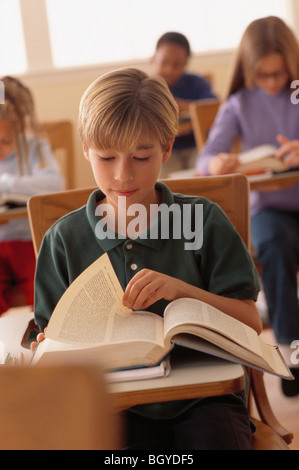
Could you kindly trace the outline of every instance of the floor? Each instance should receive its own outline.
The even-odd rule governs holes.
[[[297,397],[289,398],[285,397],[281,391],[280,386],[280,380],[278,377],[268,374],[264,374],[265,385],[271,406],[278,420],[282,426],[294,434],[293,442],[288,446],[293,450],[299,450],[299,394]],[[273,335],[271,329],[266,329],[262,332],[261,336],[266,343],[275,344],[275,340]]]
[[[275,413],[276,417],[283,427],[295,434],[293,440],[289,447],[292,450],[299,450],[299,396],[292,398],[286,398],[282,393],[280,387],[280,380],[279,378],[269,374],[264,374],[266,388],[271,406]],[[261,336],[266,343],[275,344],[275,340],[270,328],[267,328],[262,332]],[[21,309],[11,310],[6,314],[21,313],[25,309]],[[24,311],[29,311],[27,306]]]
[[[282,426],[293,433],[294,435],[293,441],[289,447],[293,450],[299,450],[299,396],[292,398],[285,397],[282,392],[280,386],[280,378],[274,376],[270,374],[264,374],[265,384],[270,403],[275,414],[275,415]],[[257,303],[257,307],[259,311],[264,324],[269,324],[266,304],[263,290],[261,290]],[[267,343],[272,344],[276,344],[275,338],[270,328],[265,328],[261,335],[262,339]],[[298,300],[299,298],[299,273],[298,275]]]

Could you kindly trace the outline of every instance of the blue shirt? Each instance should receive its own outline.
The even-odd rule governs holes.
[[[29,197],[38,194],[53,192],[63,190],[64,186],[64,180],[60,173],[58,164],[53,154],[48,141],[43,139],[41,143],[44,158],[43,167],[41,164],[38,152],[36,139],[32,137],[28,137],[29,159],[28,158],[29,169],[23,164],[23,175],[19,175],[18,159],[15,151],[9,156],[0,162],[0,197],[12,194],[20,194]],[[8,223],[0,226],[0,241],[15,240],[31,240],[31,233],[28,218],[13,219]]]
[[[194,101],[206,99],[211,99],[217,97],[212,93],[210,84],[201,76],[189,73],[184,73],[175,84],[169,87],[170,90],[174,98],[187,100],[190,101]],[[187,135],[176,137],[173,149],[176,150],[195,147],[196,145],[193,133]]]

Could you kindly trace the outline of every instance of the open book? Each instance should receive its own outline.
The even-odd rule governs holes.
[[[0,208],[10,209],[22,207],[26,207],[28,199],[28,196],[27,196],[20,194],[8,194],[0,198]]]
[[[285,171],[287,168],[284,163],[282,159],[278,159],[275,155],[277,151],[277,147],[270,145],[262,145],[249,150],[244,152],[239,155],[240,164],[237,169],[237,171],[244,172],[251,170],[262,169],[269,170],[269,169],[275,172]]]
[[[264,343],[254,330],[241,322],[198,300],[187,298],[178,299],[172,302],[166,307],[163,318],[153,313],[141,311],[135,313],[122,305],[123,292],[107,254],[105,254],[88,267],[66,290],[54,310],[46,331],[46,339],[40,343],[33,358],[32,364],[52,362],[61,359],[63,353],[64,359],[74,357],[96,362],[106,370],[137,367],[154,366],[161,362],[171,350],[175,343],[236,362],[252,366],[286,378],[293,378],[277,348]]]

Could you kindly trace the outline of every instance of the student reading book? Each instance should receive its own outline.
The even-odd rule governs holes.
[[[177,131],[178,113],[177,106],[165,82],[136,69],[128,68],[109,73],[95,80],[85,92],[80,103],[79,130],[85,157],[90,163],[99,190],[92,193],[85,206],[67,215],[54,224],[45,236],[38,256],[35,289],[35,319],[41,330],[46,327],[59,300],[70,285],[80,274],[103,254],[107,253],[124,293],[122,302],[129,309],[150,311],[162,316],[166,305],[172,300],[184,298],[199,299],[261,332],[261,322],[255,303],[259,288],[258,277],[250,255],[241,239],[224,213],[218,206],[204,198],[173,194],[164,184],[157,182],[161,166],[170,156],[173,142]],[[187,400],[136,406],[124,412],[126,449],[224,449],[250,449],[252,433],[245,402],[238,395],[197,400]],[[196,238],[202,234],[203,243],[194,244],[193,249],[187,249],[190,238],[182,219],[169,212],[168,233],[163,233],[161,220],[166,221],[154,211],[161,203],[166,208],[176,208],[180,214],[189,213],[190,229],[197,227]],[[80,331],[88,323],[97,321],[97,308],[91,308],[88,315],[80,318]],[[80,314],[82,300],[75,298],[68,321],[72,322],[72,315]],[[134,313],[129,313],[122,318],[134,327]],[[198,207],[202,203],[203,225],[198,227]],[[98,297],[106,296],[99,284]],[[106,321],[109,327],[110,315],[100,319]],[[142,214],[136,223],[136,209]],[[145,328],[144,334],[148,337],[149,331]],[[180,224],[172,226],[175,219]],[[98,334],[100,328],[93,328]]]
[[[5,96],[4,102],[0,104],[0,204],[6,201],[6,206],[0,207],[1,213],[8,208],[18,207],[20,200],[23,204],[29,196],[63,189],[64,183],[49,143],[43,136],[37,119],[34,100],[31,92],[24,84],[14,77],[6,76],[0,80],[4,86]],[[33,306],[34,288],[35,256],[32,243],[28,217],[23,217],[0,225],[0,315],[7,311],[10,307],[27,304]]]
[[[299,46],[294,33],[280,18],[271,16],[256,20],[249,24],[242,37],[237,53],[227,99],[220,109],[203,150],[199,156],[197,169],[201,175],[212,175],[236,172],[239,164],[239,156],[230,152],[235,137],[239,136],[242,151],[246,151],[264,144],[277,146],[276,159],[283,163],[284,168],[299,167],[299,106],[293,103],[292,96],[294,90],[290,84],[299,77]],[[299,365],[291,364],[292,351],[290,344],[299,338],[299,318],[297,269],[299,264],[299,182],[292,187],[274,191],[251,191],[251,214],[252,244],[257,255],[257,261],[262,266],[261,274],[270,323],[281,351],[285,356],[296,378],[295,382],[290,383],[282,381],[283,392],[287,395],[299,395]]]
[[[186,71],[191,57],[191,48],[187,37],[178,32],[171,31],[165,33],[158,39],[154,55],[152,61],[154,72],[165,80],[178,105],[179,111],[179,135],[177,135],[173,146],[171,159],[161,168],[160,177],[169,177],[170,173],[181,170],[194,167],[197,152],[195,140],[191,125],[191,119],[189,111],[190,103],[200,100],[216,98],[216,94],[212,91],[210,83],[203,76]],[[188,123],[186,132],[182,124],[184,121]]]
[[[169,303],[164,312],[163,318],[154,313],[130,311],[122,304],[123,292],[106,252],[77,277],[59,300],[48,324],[45,341],[41,342],[34,356],[32,363],[52,363],[56,361],[77,359],[84,356],[87,362],[92,360],[99,363],[105,370],[137,368],[138,373],[142,367],[159,365],[176,344],[194,349],[270,372],[288,378],[292,377],[276,347],[265,344],[258,336],[256,331],[234,318],[205,303],[193,298],[180,298]],[[88,322],[82,328],[82,318],[90,318]],[[97,312],[91,320],[90,316],[90,311]],[[74,307],[74,302],[80,304],[80,310]],[[156,374],[155,367],[148,367]],[[148,369],[148,376],[152,372]],[[98,296],[99,291],[103,294]]]

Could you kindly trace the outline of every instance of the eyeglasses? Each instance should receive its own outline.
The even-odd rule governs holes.
[[[275,71],[277,72],[267,73],[263,73],[261,72],[256,74],[256,79],[260,81],[267,81],[270,79],[276,80],[277,81],[282,80],[288,77],[288,75],[289,75],[287,71]]]

